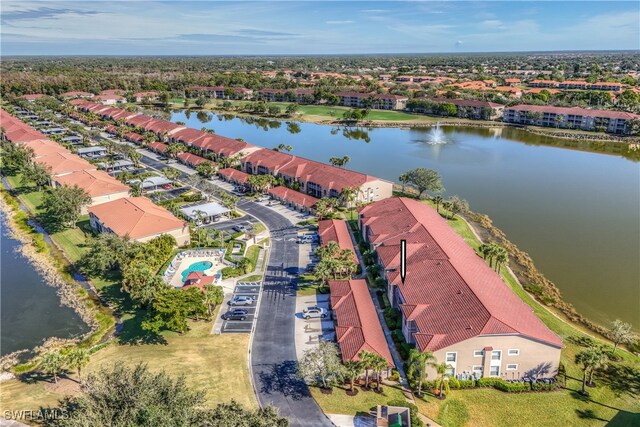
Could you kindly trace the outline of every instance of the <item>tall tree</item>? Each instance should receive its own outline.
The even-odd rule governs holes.
[[[333,386],[336,382],[340,380],[342,373],[342,367],[337,347],[334,343],[327,341],[321,341],[317,347],[305,351],[299,364],[298,371],[299,376],[312,383],[321,384],[323,388],[327,389]]]
[[[614,355],[619,344],[627,343],[633,341],[634,335],[632,332],[632,325],[624,322],[618,319],[611,323],[610,335],[614,344],[613,351]]]
[[[50,182],[51,176],[51,170],[49,166],[40,164],[36,162],[31,162],[26,165],[21,180],[25,183],[32,183],[37,186],[38,192],[46,185]]]
[[[216,306],[222,303],[224,298],[223,287],[210,284],[205,285],[205,304],[207,307],[210,319],[213,315],[213,312]]]
[[[356,379],[361,375],[363,371],[363,367],[361,361],[347,361],[343,364],[344,376],[349,380],[350,386],[350,391],[353,392],[354,390],[354,384]]]
[[[417,168],[406,172],[408,179],[407,183],[418,189],[419,197],[421,197],[426,190],[434,193],[439,193],[445,190],[441,181],[440,175],[434,170],[423,168]]]
[[[438,398],[444,399],[449,392],[450,391],[449,380],[451,376],[448,372],[451,367],[448,363],[443,362],[432,366],[436,369],[436,377],[434,385],[439,391]]]
[[[50,189],[43,194],[42,205],[51,224],[55,228],[64,228],[69,227],[76,223],[80,215],[83,208],[91,203],[91,198],[84,189],[77,186],[70,186],[64,185]]]
[[[435,362],[435,357],[429,352],[422,352],[416,349],[411,349],[407,363],[407,375],[415,381],[417,381],[417,394],[422,395],[422,386],[427,377],[427,367]]]
[[[163,175],[168,179],[172,181],[176,180],[180,175],[180,171],[172,167],[165,167],[162,171]]]
[[[65,364],[65,358],[59,351],[55,350],[49,350],[43,354],[39,361],[38,365],[41,370],[47,374],[52,375],[55,383],[57,384],[58,380],[58,376],[63,369]]]
[[[88,364],[90,360],[90,352],[86,348],[78,347],[74,347],[68,351],[66,357],[68,365],[72,368],[76,369],[80,378],[82,378],[82,368]]]

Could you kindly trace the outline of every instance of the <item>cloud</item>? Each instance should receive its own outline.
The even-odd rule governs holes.
[[[28,20],[53,18],[61,16],[72,15],[76,15],[87,16],[100,14],[105,12],[93,11],[86,11],[64,8],[57,8],[41,7],[39,8],[5,11],[1,15],[1,19],[2,23],[8,24],[13,21]]]
[[[294,36],[298,36],[299,34],[292,33],[288,32],[282,32],[265,30],[251,29],[240,29],[235,31],[236,33],[249,36],[266,37],[276,37],[285,36],[289,37]]]
[[[361,10],[361,12],[366,13],[383,13],[388,12],[388,10],[382,9],[368,9],[364,10]]]
[[[485,20],[481,22],[480,21],[480,26],[484,28],[491,29],[502,29],[506,28],[503,24],[503,22],[499,20],[495,19],[490,19],[492,20]]]
[[[355,21],[349,20],[330,20],[325,22],[327,23],[325,24],[334,25],[340,25],[351,24]]]
[[[459,41],[456,41],[455,45],[456,47],[460,47],[463,43],[461,40],[457,40]]]

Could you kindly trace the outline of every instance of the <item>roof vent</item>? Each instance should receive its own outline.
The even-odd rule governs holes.
[[[458,290],[457,293],[459,295],[463,294],[463,291],[462,290]]]
[[[471,324],[467,325],[466,329],[468,330],[472,330],[472,326],[470,325]]]
[[[441,261],[437,261],[436,264],[437,265],[441,265],[442,264]]]

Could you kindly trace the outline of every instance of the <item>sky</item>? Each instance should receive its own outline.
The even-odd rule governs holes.
[[[541,1],[445,1],[441,2],[365,1],[260,1],[256,2],[188,1],[24,1],[2,0],[0,18],[0,54],[5,55],[258,55],[483,52],[581,50],[640,50],[640,2],[636,1]]]

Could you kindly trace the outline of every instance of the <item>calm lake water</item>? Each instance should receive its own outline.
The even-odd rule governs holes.
[[[617,318],[630,322],[640,330],[640,164],[619,154],[605,154],[547,145],[553,143],[565,146],[580,146],[578,142],[560,142],[512,128],[443,128],[445,144],[431,145],[432,131],[427,129],[342,129],[322,125],[280,122],[213,115],[191,113],[188,119],[184,112],[171,113],[171,120],[185,122],[188,126],[199,129],[205,126],[222,135],[270,148],[281,144],[291,145],[293,154],[325,162],[331,157],[348,155],[351,159],[348,168],[395,181],[402,172],[417,167],[433,168],[441,174],[447,195],[457,195],[468,200],[472,210],[488,214],[516,245],[530,254],[538,268],[560,288],[565,299],[575,305],[579,312],[599,323],[606,324]],[[590,148],[600,151],[616,151],[606,144],[592,144]]]
[[[0,211],[0,226],[1,230],[0,250],[1,254],[0,263],[0,323],[1,327],[0,356],[19,350],[32,348],[42,343],[44,339],[51,337],[68,338],[82,334],[86,331],[87,327],[75,311],[66,306],[62,306],[54,288],[47,285],[39,273],[35,271],[30,262],[14,249],[21,247],[20,242],[8,236],[4,215]]]

